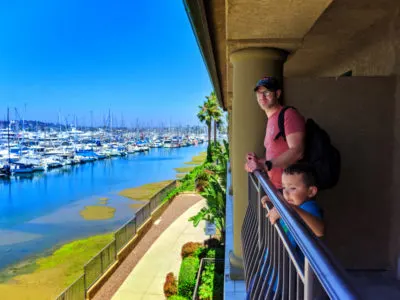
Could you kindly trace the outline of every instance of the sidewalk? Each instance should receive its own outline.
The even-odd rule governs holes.
[[[203,242],[207,237],[204,232],[205,223],[201,222],[195,229],[191,222],[187,222],[189,218],[197,213],[201,208],[205,206],[205,200],[201,200],[187,210],[166,229],[146,253],[114,295],[112,299],[117,300],[165,299],[163,292],[163,287],[167,272],[173,272],[176,277],[178,277],[181,260],[180,253],[182,245],[191,241],[195,241]]]

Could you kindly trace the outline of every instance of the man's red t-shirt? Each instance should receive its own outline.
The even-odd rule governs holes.
[[[289,149],[287,142],[281,137],[277,140],[273,140],[279,132],[278,120],[279,114],[283,107],[282,107],[271,116],[268,120],[266,128],[266,133],[264,143],[266,150],[266,160],[271,160],[279,156],[285,152]],[[290,108],[285,111],[284,125],[286,137],[287,136],[293,133],[301,132],[305,132],[305,119],[294,109]],[[272,170],[268,172],[271,181],[277,189],[281,189],[282,187],[281,176],[282,178],[283,168],[272,168]]]

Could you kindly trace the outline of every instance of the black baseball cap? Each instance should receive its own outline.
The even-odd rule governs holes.
[[[276,91],[281,89],[281,87],[278,79],[274,77],[264,77],[258,81],[256,86],[253,91],[257,91],[259,87],[263,86],[269,90],[272,91]]]

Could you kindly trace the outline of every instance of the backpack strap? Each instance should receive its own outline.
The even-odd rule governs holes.
[[[280,112],[278,118],[278,122],[279,132],[274,139],[274,140],[278,140],[281,137],[286,141],[285,129],[284,124],[285,117],[285,113],[287,109],[291,108],[295,110],[296,110],[296,108],[291,106],[284,106],[282,110]]]

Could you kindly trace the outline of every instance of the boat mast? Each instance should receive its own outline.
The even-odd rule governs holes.
[[[8,124],[7,129],[7,133],[8,149],[8,162],[10,165],[10,126],[9,111],[9,107],[7,107],[7,122]]]

